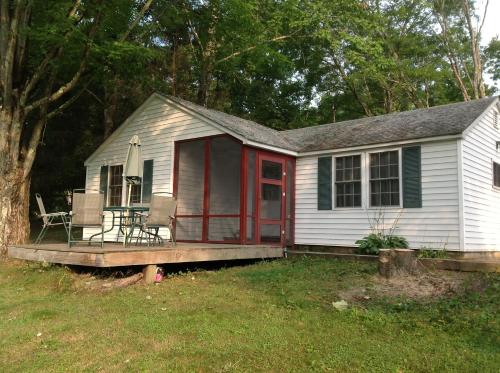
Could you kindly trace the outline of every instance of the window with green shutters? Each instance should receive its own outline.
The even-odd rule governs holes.
[[[406,208],[418,208],[422,207],[422,198],[421,175],[421,146],[412,146],[402,148],[402,161],[403,207]]]
[[[318,191],[318,210],[332,210],[332,157],[319,157],[318,160],[318,172],[317,179]]]
[[[389,151],[373,153],[369,154],[370,168],[370,204],[372,207],[393,206],[400,206],[400,200],[399,166],[399,153],[397,149],[393,151]]]
[[[362,200],[361,195],[361,155],[351,155],[353,156],[335,157],[335,207],[361,207]]]

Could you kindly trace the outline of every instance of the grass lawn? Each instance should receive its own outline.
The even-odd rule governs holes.
[[[454,291],[443,297],[410,299],[377,291],[376,265],[343,261],[312,259],[280,260],[218,270],[189,272],[173,275],[157,285],[136,284],[127,288],[104,291],[89,290],[80,285],[91,277],[58,266],[44,267],[38,264],[0,263],[0,372],[36,371],[53,372],[84,371],[188,371],[193,372],[230,371],[301,371],[426,372],[430,371],[497,372],[500,366],[500,275],[464,274],[462,286],[471,288],[466,292]],[[348,298],[349,308],[344,311],[335,310],[331,302]]]

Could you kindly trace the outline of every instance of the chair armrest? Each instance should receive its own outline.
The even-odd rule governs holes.
[[[39,216],[58,216],[63,215],[65,216],[69,214],[65,212],[56,212],[54,213],[42,214]]]

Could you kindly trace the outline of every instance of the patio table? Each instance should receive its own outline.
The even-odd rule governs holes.
[[[117,238],[116,240],[118,243],[120,232],[124,237],[124,246],[130,237],[128,235],[132,234],[133,230],[127,231],[129,230],[125,228],[129,228],[134,226],[137,215],[136,213],[149,211],[149,207],[143,206],[112,206],[103,208],[105,212],[111,212],[112,216],[111,222],[111,226],[109,229],[105,230],[103,234],[111,232],[114,228],[118,226]],[[100,232],[93,235],[88,239],[91,241],[93,237],[101,234]]]

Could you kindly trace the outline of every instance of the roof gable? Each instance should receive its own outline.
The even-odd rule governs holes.
[[[158,100],[157,95],[153,94],[130,115],[109,137],[105,139],[91,155],[85,160],[84,164],[86,165],[98,156],[106,147],[109,144],[121,134],[125,128],[137,118],[153,103]]]

